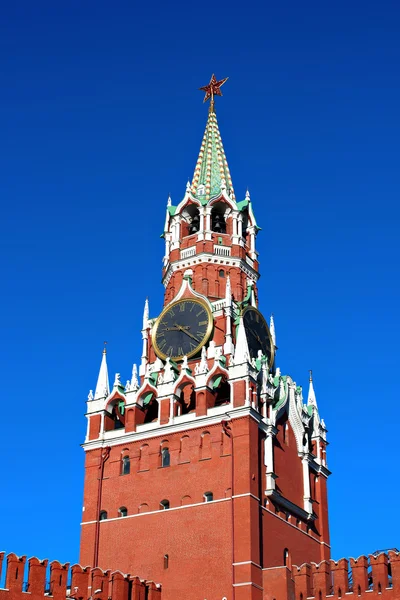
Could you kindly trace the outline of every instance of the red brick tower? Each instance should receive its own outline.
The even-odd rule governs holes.
[[[143,347],[139,376],[135,365],[130,382],[123,386],[118,373],[110,393],[105,351],[96,389],[88,398],[88,430],[84,448],[87,453],[81,547],[81,563],[134,573],[163,584],[163,600],[263,599],[276,567],[330,559],[327,499],[326,428],[320,419],[311,378],[307,404],[303,404],[302,389],[288,376],[282,376],[275,360],[276,345],[273,319],[269,327],[257,307],[258,256],[255,243],[258,230],[248,192],[243,201],[236,201],[214,109],[214,95],[219,95],[222,83],[213,78],[205,90],[211,101],[206,128],[192,183],[188,183],[183,201],[173,207],[169,198],[164,235],[166,247],[164,261],[165,306],[160,316],[151,319],[146,301],[142,329]]]

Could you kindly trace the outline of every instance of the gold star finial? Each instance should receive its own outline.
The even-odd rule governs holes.
[[[217,96],[222,96],[222,93],[220,89],[224,83],[228,80],[228,77],[221,80],[217,81],[215,75],[213,74],[208,85],[199,88],[200,90],[205,92],[205,96],[203,102],[205,102],[210,98],[210,112],[214,112],[214,96],[219,95]]]

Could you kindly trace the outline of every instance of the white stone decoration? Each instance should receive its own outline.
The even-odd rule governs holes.
[[[122,387],[121,378],[120,373],[116,373],[115,376],[115,378],[113,386],[114,388],[117,387]]]
[[[242,316],[240,318],[236,339],[236,345],[234,355],[234,365],[239,365],[244,363],[249,362],[250,355],[248,345],[244,324]]]
[[[109,384],[108,372],[106,356],[106,350],[104,349],[103,351],[101,364],[98,377],[97,384],[95,390],[94,399],[98,399],[103,398],[108,396],[110,391]]]
[[[139,383],[137,371],[137,365],[135,364],[133,364],[132,371],[132,375],[130,385],[130,389],[131,391],[136,390],[139,388]]]
[[[88,396],[88,401],[92,401],[94,399],[93,390],[90,390]]]
[[[270,319],[270,334],[271,332],[272,341],[275,347],[276,347],[276,336],[274,320],[273,314],[271,314]]]

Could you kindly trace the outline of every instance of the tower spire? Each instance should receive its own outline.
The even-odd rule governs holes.
[[[107,356],[106,345],[103,350],[101,364],[98,377],[94,398],[95,399],[103,398],[108,396],[110,391],[109,384],[108,372],[106,356]]]
[[[313,385],[312,369],[308,372],[310,373],[309,380],[309,389],[307,403],[308,406],[315,406],[317,409],[317,404],[316,397]]]
[[[192,193],[205,205],[212,198],[216,196],[225,188],[229,196],[235,201],[235,197],[231,177],[219,130],[216,116],[214,108],[214,96],[218,95],[222,96],[220,88],[228,78],[218,81],[213,75],[208,85],[201,88],[200,89],[206,92],[204,101],[210,100],[210,107],[206,127],[201,146],[193,177],[191,188]]]

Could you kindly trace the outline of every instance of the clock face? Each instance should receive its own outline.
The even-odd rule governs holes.
[[[213,319],[211,310],[208,305],[198,300],[192,299],[183,299],[175,302],[164,309],[155,324],[152,335],[152,340],[155,351],[158,356],[163,359],[169,357],[175,360],[180,360],[185,356],[190,357],[196,355],[207,341],[211,334],[213,326]]]
[[[253,307],[249,306],[244,310],[243,317],[247,338],[248,345],[251,358],[257,358],[259,349],[267,357],[269,367],[272,367],[274,359],[274,346],[267,323],[261,313]]]

